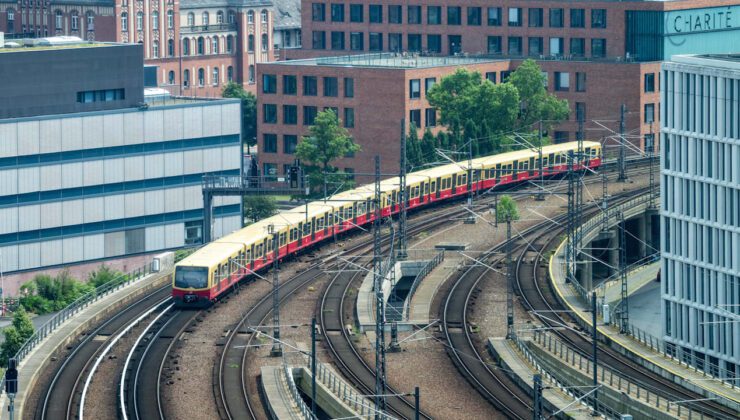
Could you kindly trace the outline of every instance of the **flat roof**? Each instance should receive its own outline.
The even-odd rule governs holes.
[[[345,67],[381,68],[394,69],[410,69],[429,68],[447,66],[455,66],[493,62],[509,61],[505,58],[496,58],[473,56],[428,56],[410,53],[378,53],[369,54],[314,58],[273,62],[269,64],[288,65]]]
[[[740,71],[740,53],[728,53],[724,54],[698,54],[676,55],[671,56],[671,60],[664,63],[664,64],[669,66],[673,63],[680,64],[685,64],[701,66],[707,68],[719,68],[733,71],[735,72]]]
[[[31,40],[22,39],[16,40],[5,40],[5,47],[0,47],[0,53],[29,52],[52,50],[65,50],[70,49],[93,48],[132,45],[128,44],[77,40],[63,41],[57,44],[53,43],[45,43],[33,42],[43,40],[43,39]],[[21,46],[13,47],[8,47],[12,43],[17,43]]]

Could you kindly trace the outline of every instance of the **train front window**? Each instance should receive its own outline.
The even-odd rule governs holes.
[[[175,287],[180,288],[190,288],[199,289],[206,288],[208,283],[208,269],[204,267],[197,267],[177,266],[175,274]]]

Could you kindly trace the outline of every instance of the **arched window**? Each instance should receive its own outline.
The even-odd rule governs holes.
[[[249,10],[247,14],[247,19],[248,23],[254,23],[254,11],[250,10]]]
[[[152,57],[154,58],[158,58],[159,56],[159,42],[157,41],[153,41],[152,46]]]
[[[207,26],[209,23],[209,13],[207,12],[203,12],[202,15],[202,24],[203,26]]]
[[[248,51],[254,51],[254,36],[255,35],[252,34],[248,35]]]
[[[60,30],[62,29],[63,25],[63,14],[61,10],[57,10],[55,13],[55,29]],[[124,14],[122,14],[122,22],[124,18]]]
[[[186,56],[190,55],[190,40],[188,39],[183,39],[182,42],[183,55]]]
[[[168,42],[168,56],[172,57],[173,55],[174,57],[174,40],[172,39],[170,39],[166,42]]]
[[[168,10],[167,13],[167,25],[169,29],[175,28],[174,27],[174,14],[173,10]]]
[[[267,10],[262,10],[261,13],[261,23],[267,23],[268,21],[268,14]]]
[[[200,86],[204,86],[205,82],[205,73],[203,68],[199,68],[198,71],[198,85]]]
[[[204,39],[203,37],[199,37],[197,40],[197,54],[199,55],[203,55],[205,50],[205,45]]]
[[[89,31],[93,31],[94,29],[94,14],[92,11],[88,11],[87,13],[86,11],[86,18],[87,30]]]
[[[224,23],[224,15],[223,11],[218,11],[217,14],[217,23],[220,24]]]
[[[152,29],[154,30],[158,30],[159,28],[159,13],[155,11],[151,13],[152,21]]]
[[[212,83],[215,87],[216,86],[219,84],[219,69],[218,67],[214,67],[212,73]]]
[[[185,69],[183,73],[183,86],[187,88],[189,86],[190,82],[190,74],[189,70]]]
[[[236,20],[234,11],[229,11],[228,14],[228,23],[230,24],[234,24]]]
[[[79,16],[77,11],[72,11],[71,14],[71,30],[75,31],[80,29],[79,28]]]
[[[14,21],[15,19],[14,14],[14,10],[12,9],[8,9],[7,12],[7,30],[10,34],[14,32]]]
[[[263,33],[261,36],[261,45],[262,51],[267,51],[268,49],[268,35]]]
[[[168,76],[168,84],[173,85],[175,84],[175,72],[173,71],[169,71]]]
[[[143,16],[143,12],[137,12],[136,19],[136,28],[138,31],[142,31],[143,29],[143,20],[144,20]]]
[[[194,19],[194,15],[192,12],[188,14],[187,18],[187,22],[188,26],[194,26],[195,22]]]
[[[232,53],[233,51],[233,37],[232,35],[228,35],[226,39],[226,52],[228,53]]]
[[[249,65],[248,72],[248,79],[249,83],[254,83],[255,77],[255,69],[254,65]]]
[[[212,40],[212,48],[211,53],[214,54],[219,54],[219,40],[217,36],[214,36]]]
[[[233,82],[233,68],[232,66],[228,66],[227,71],[227,78],[228,82]]]

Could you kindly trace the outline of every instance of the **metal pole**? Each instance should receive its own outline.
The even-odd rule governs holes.
[[[597,365],[598,361],[597,356],[597,348],[598,350],[597,341],[598,336],[597,325],[597,302],[596,293],[592,291],[591,307],[592,305],[592,333],[593,355],[593,365],[594,407],[594,411],[598,413],[598,382]]]
[[[418,386],[416,386],[414,391],[415,409],[415,420],[419,420],[420,418],[420,390]]]
[[[475,224],[476,219],[472,212],[473,208],[473,184],[472,180],[473,176],[472,157],[472,139],[468,141],[468,158],[467,181],[467,187],[468,191],[467,198],[467,205],[469,212],[467,217],[464,222],[466,224]]]
[[[544,201],[545,199],[543,189],[544,191],[544,179],[543,156],[543,136],[542,121],[540,119],[538,129],[538,137],[539,139],[538,152],[540,179],[541,183],[539,192],[536,197],[536,201]]]
[[[282,356],[282,346],[280,342],[279,295],[279,268],[278,264],[279,256],[279,236],[273,224],[268,227],[268,233],[272,235],[273,249],[273,288],[272,292],[273,302],[273,346],[271,350],[271,356],[276,357]]]
[[[625,142],[626,140],[624,136],[625,126],[625,116],[626,108],[623,103],[620,108],[620,133],[619,137],[620,141],[619,156],[619,175],[617,180],[620,182],[624,182],[628,180],[626,173],[626,154]]]
[[[533,377],[533,420],[540,420],[542,417],[542,379],[541,374],[534,374]]]
[[[512,254],[513,252],[511,222],[511,217],[508,213],[506,218],[507,228],[506,256],[507,270],[507,339],[513,339],[514,333],[513,293],[514,271]]]
[[[312,318],[311,341],[311,364],[312,386],[312,397],[311,409],[314,416],[316,416],[316,318],[314,317]]]
[[[567,233],[566,256],[565,260],[566,264],[566,282],[572,281],[574,274],[575,262],[575,212],[576,214],[575,203],[576,199],[575,194],[575,172],[574,165],[575,157],[573,151],[569,151],[567,156],[568,168],[568,187],[567,192],[568,202],[567,225]]]
[[[397,260],[405,260],[408,256],[407,252],[406,229],[406,181],[407,161],[406,157],[407,139],[405,128],[405,120],[401,119],[401,139],[400,162],[400,167],[399,178],[400,184],[399,193],[399,217],[398,221],[399,227],[399,235],[397,256]]]
[[[15,394],[8,394],[9,402],[8,410],[9,414],[9,420],[14,420],[14,400]]]
[[[212,194],[204,189],[203,192],[204,213],[203,222],[203,244],[208,244],[211,240],[211,235],[212,213]],[[240,216],[243,220],[244,217],[242,213]]]
[[[375,159],[375,211],[373,223],[373,265],[374,287],[376,303],[376,310],[375,371],[375,377],[376,381],[375,386],[375,418],[379,420],[382,416],[381,415],[385,410],[385,362],[385,324],[384,297],[382,288],[383,280],[382,270],[381,237],[381,211],[380,200],[381,196],[380,181],[381,177],[380,166],[380,157],[376,154]]]
[[[654,161],[654,142],[655,142],[653,130],[653,121],[650,121],[650,132],[649,136],[650,140],[650,146],[646,145],[647,153],[649,160],[649,189],[651,198],[655,198],[657,195],[655,192],[655,184]],[[652,206],[652,202],[651,200],[650,206]]]
[[[624,215],[621,211],[618,218],[619,222],[620,240],[619,246],[620,252],[620,264],[621,296],[620,327],[620,333],[628,333],[629,327],[629,310],[628,295],[627,272],[626,249],[626,227]]]

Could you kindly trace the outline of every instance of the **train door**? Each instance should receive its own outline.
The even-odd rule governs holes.
[[[312,218],[311,227],[311,239],[312,241],[315,240],[316,221],[316,218],[314,217]]]
[[[352,206],[352,222],[355,224],[357,224],[357,204],[355,201]]]
[[[534,172],[535,166],[535,162],[534,157],[531,157],[529,160],[529,176],[533,176],[535,171]]]
[[[501,174],[501,164],[499,163],[497,164],[496,164],[494,176],[495,176],[495,182],[498,184],[500,182]]]
[[[297,236],[298,246],[302,246],[303,242],[303,222],[299,222],[298,225],[298,234]]]
[[[514,180],[518,179],[518,161],[514,160],[513,162],[513,166],[512,179]]]
[[[254,262],[256,258],[255,255],[255,245],[253,244],[251,244],[251,248],[249,252],[249,259],[248,263],[249,263],[248,267],[252,270],[254,269]]]
[[[422,203],[424,202],[425,192],[424,194],[425,189],[425,185],[428,189],[428,184],[422,181],[420,184],[420,193],[419,202]]]
[[[371,214],[374,214],[375,209],[374,208],[374,200],[369,198],[368,198],[366,202],[366,220],[370,219]]]
[[[452,175],[451,193],[454,195],[456,191],[457,181],[457,175],[458,174],[454,173]]]
[[[430,182],[426,182],[424,188],[424,196],[426,196],[428,197],[430,193]]]

